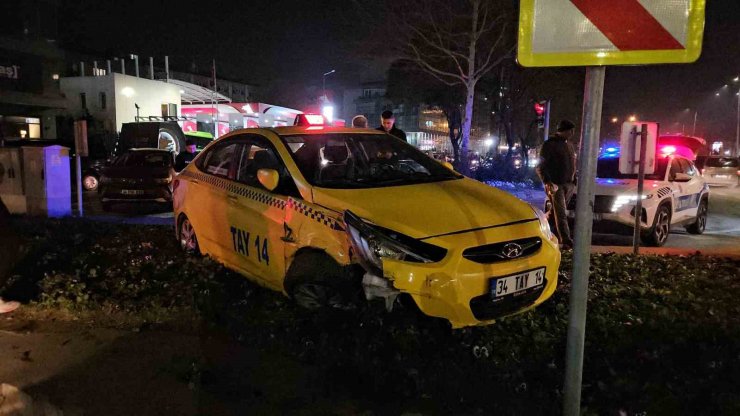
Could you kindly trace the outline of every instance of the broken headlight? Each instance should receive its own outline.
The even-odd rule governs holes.
[[[348,210],[343,214],[346,228],[353,250],[359,261],[366,269],[382,273],[382,259],[387,258],[404,261],[424,263],[430,263],[440,261],[445,257],[447,250],[415,239],[411,237],[375,225],[363,220]]]

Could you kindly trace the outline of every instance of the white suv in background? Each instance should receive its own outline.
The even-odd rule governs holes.
[[[701,234],[705,230],[708,211],[709,188],[691,160],[679,155],[665,153],[657,156],[654,173],[645,176],[642,200],[641,225],[641,238],[644,244],[654,246],[662,246],[667,240],[671,226],[679,224],[683,225],[690,234]],[[615,232],[626,231],[633,232],[635,221],[635,210],[638,182],[636,174],[619,174],[619,155],[615,152],[603,154],[598,160],[596,184],[594,192],[594,232]],[[574,218],[575,198],[569,202],[569,215]]]

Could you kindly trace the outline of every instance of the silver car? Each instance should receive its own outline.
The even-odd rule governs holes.
[[[734,157],[714,156],[708,156],[704,164],[704,167],[701,171],[706,183],[712,186],[735,186],[740,184],[740,163],[738,159]]]

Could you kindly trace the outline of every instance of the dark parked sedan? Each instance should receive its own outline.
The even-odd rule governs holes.
[[[174,162],[172,153],[166,150],[152,149],[130,149],[116,158],[112,164],[104,169],[99,188],[103,209],[108,210],[114,202],[147,202],[172,203],[172,180],[174,176]]]

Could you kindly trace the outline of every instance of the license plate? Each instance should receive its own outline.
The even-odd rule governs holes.
[[[497,298],[518,293],[543,285],[545,281],[545,267],[535,269],[507,276],[500,277],[492,279],[490,290],[492,297]]]
[[[143,195],[145,191],[141,190],[129,190],[123,189],[121,192],[121,194],[126,195]]]

